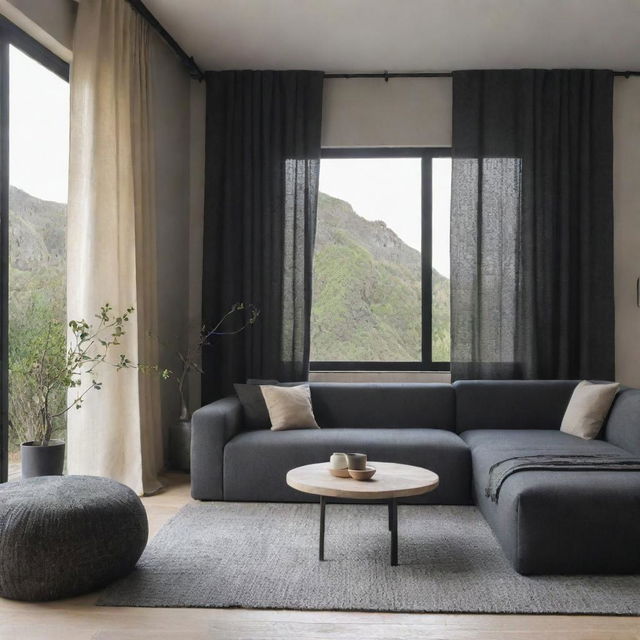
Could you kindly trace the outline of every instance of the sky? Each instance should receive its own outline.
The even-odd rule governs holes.
[[[10,184],[40,199],[66,203],[68,183],[69,107],[69,84],[12,45],[10,51]]]
[[[357,214],[367,219],[384,221],[406,244],[421,251],[421,158],[398,158],[328,159],[321,160],[320,191],[349,202]],[[451,162],[449,158],[438,158],[433,160],[433,201],[432,205],[433,227],[432,265],[443,275],[449,276],[449,233]]]

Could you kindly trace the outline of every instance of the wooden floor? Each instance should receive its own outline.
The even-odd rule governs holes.
[[[596,640],[640,640],[640,618],[571,616],[446,615],[279,611],[228,609],[182,609],[114,608],[94,606],[97,595],[93,595],[49,603],[35,604],[21,603],[0,599],[0,640],[90,640],[190,639],[251,640],[265,638],[276,640],[331,640],[428,639],[483,640],[487,639]],[[173,475],[167,478],[168,486],[161,494],[144,499],[153,536],[166,521],[190,500],[187,476]]]

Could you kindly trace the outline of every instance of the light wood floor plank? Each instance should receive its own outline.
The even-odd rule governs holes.
[[[168,640],[178,638],[193,640],[338,640],[417,640],[604,640],[640,640],[640,618],[629,617],[406,614],[350,612],[315,612],[226,609],[171,609],[95,607],[96,593],[76,598],[48,603],[31,604],[0,599],[0,640]],[[168,486],[162,493],[142,499],[149,515],[151,537],[184,505],[190,503],[188,476],[175,474],[167,477]]]

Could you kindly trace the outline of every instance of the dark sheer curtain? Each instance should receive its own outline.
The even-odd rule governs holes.
[[[466,71],[453,74],[453,148],[451,253],[452,379],[475,378],[587,378],[610,379],[614,378],[613,224],[612,183],[612,108],[613,74],[609,71],[571,70],[518,70],[512,71]]]
[[[248,377],[286,380],[306,380],[308,376],[312,261],[319,174],[323,73],[304,71],[231,71],[206,73],[207,94],[206,170],[203,258],[203,323],[212,326],[235,301],[254,303],[262,311],[258,322],[240,335],[220,337],[213,347],[205,348],[203,356],[204,371],[202,397],[205,402],[232,392],[232,382],[243,382]]]

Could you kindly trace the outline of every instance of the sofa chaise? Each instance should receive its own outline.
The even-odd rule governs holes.
[[[237,397],[228,397],[195,411],[192,423],[192,497],[202,500],[260,501],[312,501],[314,497],[297,492],[285,485],[286,472],[294,467],[327,460],[334,451],[364,450],[370,459],[410,464],[429,468],[440,475],[440,487],[431,493],[406,501],[428,504],[477,505],[516,571],[525,574],[579,573],[640,573],[640,471],[561,471],[533,470],[513,474],[505,480],[497,504],[484,495],[491,466],[507,458],[545,454],[640,456],[640,390],[625,388],[619,392],[600,435],[597,440],[585,440],[559,431],[562,418],[577,381],[459,381],[452,384],[342,383],[310,383],[313,410],[321,429],[281,431],[243,429],[243,409]]]

